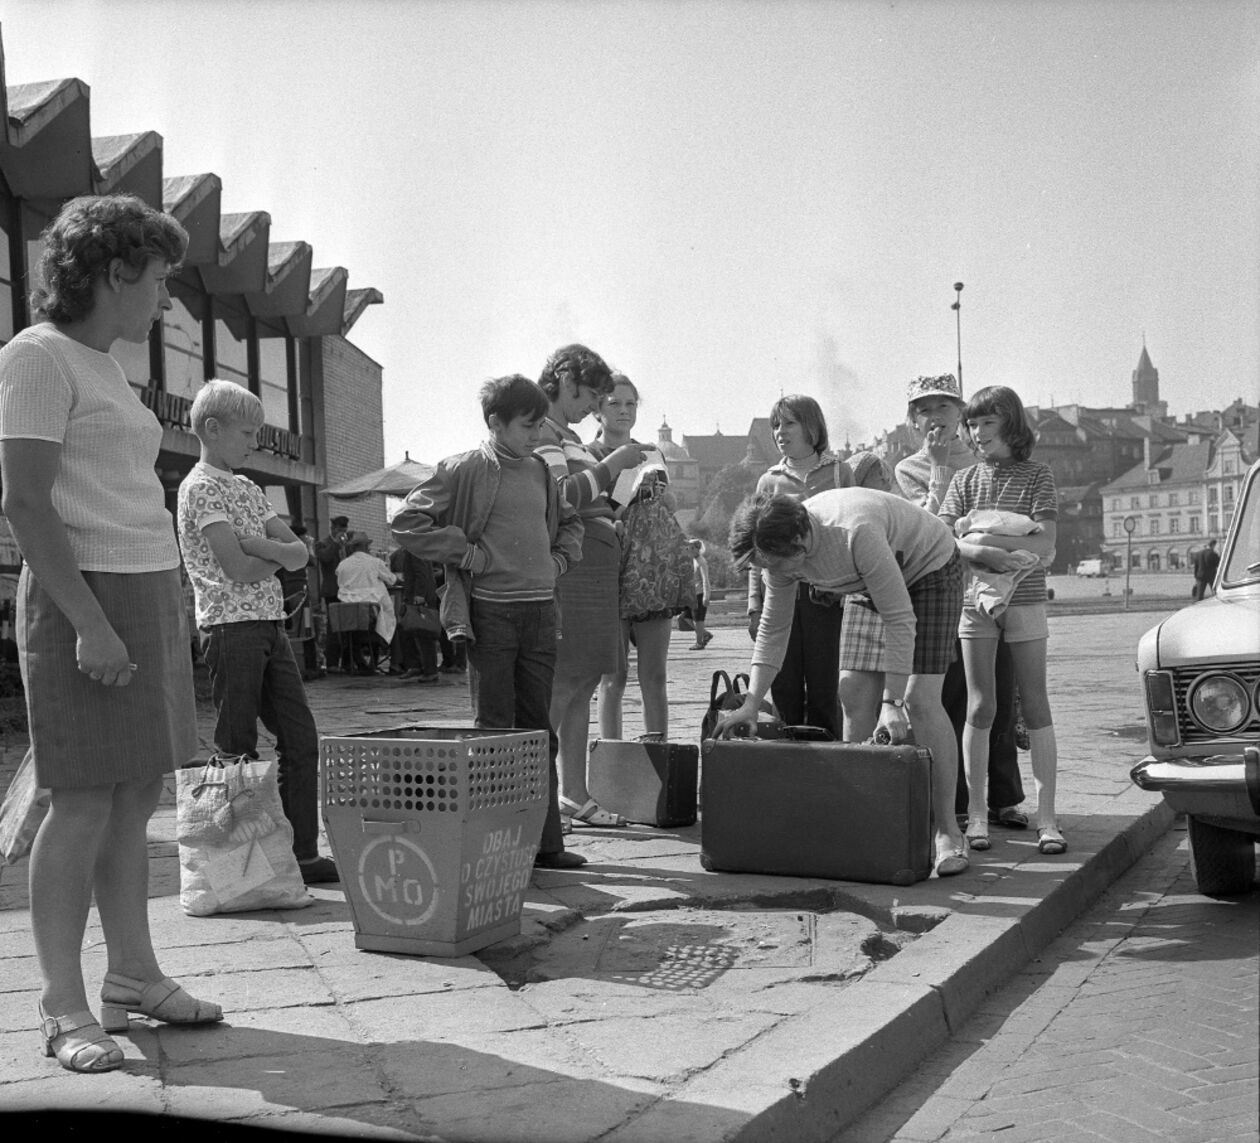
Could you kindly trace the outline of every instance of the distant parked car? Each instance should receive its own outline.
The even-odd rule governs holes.
[[[1199,891],[1213,896],[1248,892],[1255,875],[1255,842],[1260,833],[1260,461],[1251,468],[1223,549],[1215,583],[1215,596],[1182,609],[1145,634],[1138,645],[1138,667],[1144,686],[1150,755],[1133,769],[1131,777],[1140,788],[1161,791],[1172,809],[1187,814],[1193,867]]]
[[[1098,558],[1084,559],[1077,565],[1076,572],[1077,577],[1100,577],[1108,574],[1104,561]]]

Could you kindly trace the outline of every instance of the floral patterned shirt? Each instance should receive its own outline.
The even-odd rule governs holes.
[[[246,477],[198,462],[182,482],[178,492],[177,531],[185,566],[196,595],[196,619],[199,627],[225,623],[283,619],[283,594],[278,578],[272,575],[256,583],[235,582],[227,576],[204,534],[204,527],[215,522],[227,522],[238,537],[265,536],[267,521],[277,515],[259,487]]]

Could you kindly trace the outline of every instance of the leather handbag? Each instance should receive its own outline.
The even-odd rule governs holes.
[[[438,609],[423,605],[403,603],[400,610],[399,621],[403,630],[420,635],[435,638],[441,635],[441,623]]]

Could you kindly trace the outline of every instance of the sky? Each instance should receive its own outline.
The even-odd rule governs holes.
[[[386,299],[362,315],[349,339],[384,368],[385,460],[436,460],[485,436],[475,392],[484,379],[517,371],[536,378],[553,348],[581,340],[634,380],[643,398],[637,437],[651,440],[665,418],[675,435],[743,432],[783,393],[808,393],[821,401],[834,442],[863,443],[900,422],[909,379],[962,368],[965,391],[1007,383],[1030,404],[1125,405],[1144,340],[1173,415],[1260,399],[1260,7],[1251,0],[826,0],[552,2],[469,0],[4,0],[0,21],[8,84],[75,76],[90,84],[92,134],[161,133],[166,175],[218,173],[224,212],[269,211],[272,241],[309,241],[318,266],[346,266],[351,288],[377,287]]]

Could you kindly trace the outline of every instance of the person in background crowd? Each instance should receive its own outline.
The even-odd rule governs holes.
[[[558,581],[557,594],[562,624],[551,705],[551,721],[557,732],[561,811],[575,825],[601,827],[622,825],[620,817],[601,808],[589,795],[587,775],[590,704],[603,675],[619,670],[623,659],[619,605],[620,543],[607,493],[622,471],[641,465],[646,455],[641,445],[626,443],[599,459],[571,428],[599,407],[600,399],[613,391],[612,371],[598,354],[583,345],[566,345],[550,355],[538,382],[549,400],[549,410],[541,425],[538,449],[560,491],[561,497],[577,509],[584,528],[581,562]]]
[[[219,754],[256,758],[259,720],[275,736],[280,794],[286,816],[293,828],[293,851],[306,884],[338,881],[335,862],[318,854],[318,732],[285,628],[283,597],[276,568],[305,569],[308,549],[276,514],[260,487],[247,477],[236,474],[254,447],[265,414],[260,399],[236,383],[214,379],[203,384],[190,409],[190,423],[201,445],[201,458],[179,485],[177,527],[180,548],[197,596],[197,617],[216,710],[214,745]]]
[[[676,520],[664,456],[654,446],[642,445],[645,458],[627,502],[613,504],[622,542],[618,598],[622,633],[621,668],[603,675],[599,688],[598,714],[601,737],[620,740],[622,733],[622,703],[628,675],[628,647],[635,646],[645,734],[661,739],[668,739],[667,659],[674,617],[693,599],[693,559],[686,538]],[[592,454],[600,458],[631,442],[640,399],[636,386],[621,373],[613,373],[614,390],[601,399],[598,415],[602,428],[590,447]]]
[[[959,625],[968,689],[968,711],[963,733],[963,752],[969,796],[966,836],[972,849],[989,849],[986,790],[990,736],[996,709],[995,654],[1000,635],[1008,644],[1030,740],[1031,765],[1037,801],[1036,818],[1040,853],[1050,855],[1065,853],[1068,846],[1056,823],[1057,744],[1046,683],[1047,595],[1045,568],[1037,565],[1018,584],[1005,609],[995,616],[978,607],[973,578]],[[995,573],[1015,573],[1023,568],[1018,554],[1030,552],[1048,563],[1055,551],[1058,507],[1054,476],[1047,465],[1029,459],[1036,439],[1018,395],[1005,386],[992,386],[975,393],[964,410],[966,433],[981,462],[953,474],[938,515],[950,527],[976,509],[993,509],[1029,516],[1041,529],[1033,535],[964,534],[957,542],[965,560]]]
[[[413,489],[391,523],[395,539],[412,553],[449,568],[442,608],[443,624],[469,630],[470,693],[477,727],[547,730],[549,747],[549,801],[534,864],[543,868],[578,868],[586,858],[565,848],[558,794],[557,739],[550,713],[557,644],[556,585],[581,558],[581,523],[535,451],[549,403],[539,386],[519,374],[488,381],[481,389],[481,408],[491,438],[477,449],[440,460],[432,476]]]
[[[347,556],[337,567],[338,598],[341,603],[370,603],[376,606],[374,635],[387,649],[392,643],[396,622],[392,598],[388,589],[398,580],[382,560],[371,552],[371,538],[363,533],[351,533],[346,542]]]
[[[282,588],[285,612],[292,637],[299,640],[302,646],[304,678],[317,677],[323,673],[320,650],[314,631],[314,614],[317,609],[318,585],[317,563],[307,528],[298,521],[290,525],[290,531],[307,547],[308,557],[306,567],[292,571],[280,566],[276,573]]]
[[[347,554],[346,544],[349,521],[348,517],[340,515],[330,519],[330,535],[315,543],[314,549],[318,567],[320,607],[325,635],[323,656],[325,664],[337,665],[341,663],[343,652],[340,632],[334,632],[328,622],[330,603],[338,602],[337,567]]]
[[[1221,558],[1216,550],[1216,539],[1212,538],[1194,554],[1192,565],[1195,581],[1191,598],[1199,602],[1211,591]]]
[[[796,608],[782,662],[775,674],[771,695],[780,718],[790,725],[807,724],[823,728],[838,740],[842,736],[837,702],[842,600],[820,595],[804,582],[798,584]],[[782,459],[767,470],[758,481],[754,496],[792,495],[801,500],[826,490],[853,486],[853,474],[848,464],[829,448],[827,425],[818,401],[802,394],[782,397],[772,406],[769,419]],[[754,564],[749,570],[749,636],[757,639],[763,603],[764,570]]]
[[[391,651],[391,660],[401,681],[415,680],[419,684],[432,684],[439,680],[437,657],[438,638],[407,629],[401,621],[396,628],[394,645],[398,650],[396,662]],[[391,553],[389,567],[396,574],[401,601],[404,606],[424,606],[437,609],[439,602],[434,574],[430,562],[400,546]]]
[[[760,495],[739,507],[731,523],[730,547],[736,562],[766,569],[764,608],[752,660],[750,683],[742,706],[718,720],[718,736],[742,724],[755,731],[760,705],[772,684],[788,643],[801,582],[838,594],[865,593],[884,621],[887,661],[880,715],[874,734],[894,743],[905,741],[912,723],[916,741],[931,750],[935,864],[937,876],[952,876],[968,869],[968,860],[953,809],[957,775],[957,754],[952,730],[940,702],[941,682],[953,654],[953,640],[962,606],[963,565],[950,530],[943,522],[894,494],[865,489],[830,490],[803,501],[789,494]]]
[[[936,515],[954,473],[974,465],[978,458],[958,436],[965,407],[957,380],[950,373],[933,377],[918,377],[909,384],[907,420],[924,441],[919,451],[898,463],[895,475],[904,496]],[[1020,807],[1024,797],[1015,735],[1016,713],[1014,667],[1006,640],[998,638],[995,663],[995,716],[989,735],[988,794],[988,823],[1014,829],[1026,829],[1029,818]],[[955,730],[960,756],[969,698],[960,640],[943,685],[943,703]],[[966,817],[969,799],[965,774],[960,766],[955,812]],[[870,704],[870,726],[874,724],[878,694]]]
[[[173,1024],[220,1021],[220,1006],[194,998],[164,975],[153,946],[148,915],[149,862],[145,831],[163,790],[163,775],[195,758],[198,748],[188,628],[184,617],[177,542],[156,467],[163,431],[108,351],[118,339],[142,345],[170,301],[166,280],[184,258],[188,235],[173,218],[126,194],[68,201],[44,232],[38,285],[30,298],[38,323],[17,333],[0,351],[0,505],[25,561],[18,582],[16,623],[36,783],[50,790],[50,806],[34,838],[29,865],[30,917],[40,978],[39,1023],[43,1052],[71,1072],[103,1072],[122,1066],[125,1054],[107,1032],[126,1033],[130,1011]],[[101,1022],[89,1011],[82,962],[85,928],[94,896],[106,948]]]

